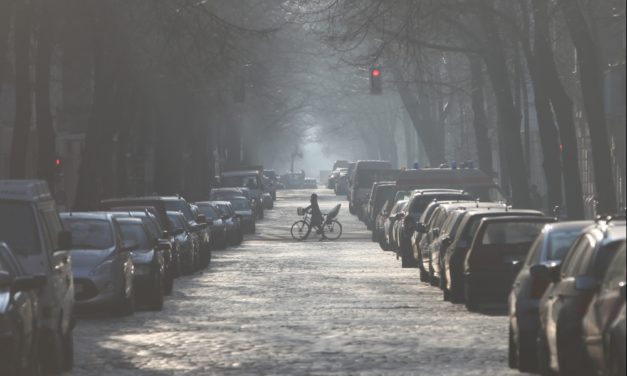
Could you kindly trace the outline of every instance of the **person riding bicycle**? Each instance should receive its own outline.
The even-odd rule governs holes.
[[[311,195],[310,202],[310,206],[304,209],[306,213],[307,212],[311,212],[311,225],[317,229],[317,233],[319,234],[322,232],[323,216],[320,210],[318,203],[318,197],[315,193]]]

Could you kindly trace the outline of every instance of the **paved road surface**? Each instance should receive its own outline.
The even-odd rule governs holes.
[[[507,368],[507,319],[503,316],[467,313],[463,307],[443,302],[437,290],[419,283],[417,270],[403,270],[393,255],[381,251],[375,243],[371,243],[364,226],[349,214],[345,201],[339,220],[343,223],[345,232],[341,241],[296,243],[289,238],[289,227],[297,219],[296,208],[307,204],[309,191],[282,191],[275,207],[258,226],[258,234],[248,238],[243,246],[215,253],[210,269],[192,276],[176,280],[174,296],[167,298],[163,312],[140,312],[129,318],[82,318],[75,331],[76,362],[74,376],[248,375],[482,375],[519,375]],[[322,211],[341,201],[326,190],[320,190]]]

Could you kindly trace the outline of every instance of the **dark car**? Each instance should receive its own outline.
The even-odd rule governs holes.
[[[116,313],[124,316],[133,314],[135,310],[134,265],[131,256],[132,249],[128,248],[131,244],[124,244],[119,226],[112,213],[61,213],[61,219],[64,225],[72,234],[73,242],[71,252],[74,281],[75,304],[77,308],[85,309],[90,307],[95,308],[101,307],[110,308]]]
[[[159,196],[153,197],[122,198],[103,200],[100,207],[106,210],[115,210],[116,208],[133,206],[138,207],[154,208],[157,218],[164,228],[170,235],[174,232],[167,215],[167,211],[181,211],[185,217],[194,233],[199,237],[202,263],[203,267],[209,266],[211,258],[210,238],[208,226],[205,222],[206,218],[195,218],[190,205],[182,197],[176,196],[163,197]]]
[[[524,216],[508,216],[506,217],[484,218],[479,226],[467,255],[464,265],[464,296],[467,309],[473,311],[477,309],[482,302],[506,302],[514,280],[527,256],[530,247],[541,232],[545,224],[555,222],[556,218]]]
[[[533,372],[537,370],[537,357],[536,338],[540,326],[539,317],[539,308],[540,300],[550,282],[549,269],[560,264],[563,260],[575,239],[588,227],[593,224],[592,220],[547,224],[530,249],[528,256],[512,287],[508,301],[509,311],[509,364],[511,368],[516,368],[523,372]]]
[[[624,363],[625,352],[613,354],[609,351],[612,347],[610,332],[612,324],[617,320],[625,304],[627,272],[626,273],[627,253],[624,243],[611,262],[598,292],[593,298],[583,321],[583,340],[596,375],[602,376],[609,374],[617,367],[616,361],[622,357]],[[616,355],[620,356],[617,360]]]
[[[219,208],[209,202],[197,202],[195,204],[200,212],[206,216],[211,233],[211,241],[213,249],[225,249],[228,245],[227,230],[225,222],[222,218]]]
[[[626,374],[626,321],[626,309],[625,302],[623,302],[622,308],[616,319],[604,335],[604,340],[607,344],[606,354],[607,356],[607,366],[609,370],[608,376],[621,376]]]
[[[119,224],[124,242],[125,241],[133,244],[128,247],[134,249],[132,256],[134,267],[134,283],[137,301],[146,303],[151,310],[159,311],[163,309],[164,295],[165,273],[165,260],[163,246],[155,239],[151,239],[149,231],[140,218],[116,218],[115,221]]]
[[[417,190],[413,192],[409,200],[408,204],[400,214],[399,225],[398,223],[399,233],[397,236],[398,247],[397,248],[397,256],[401,258],[403,268],[418,267],[417,261],[414,257],[411,245],[411,239],[416,227],[417,223],[428,205],[434,201],[444,201],[457,200],[462,201],[472,199],[469,195],[463,191],[459,190],[437,189],[429,189],[425,190]]]
[[[244,231],[242,227],[240,218],[236,214],[230,202],[228,201],[215,201],[210,203],[214,205],[220,210],[224,222],[226,226],[227,236],[230,245],[236,246],[241,244],[243,240],[243,233]]]
[[[243,197],[233,197],[228,200],[231,204],[232,208],[240,222],[241,227],[243,228],[246,233],[254,234],[256,230],[256,221],[255,216],[253,210],[248,201]]]
[[[38,299],[35,291],[43,287],[46,282],[46,276],[30,276],[26,275],[20,264],[5,243],[0,242],[0,375],[35,374],[39,362],[38,355]]]
[[[176,240],[179,244],[181,253],[180,257],[181,273],[185,275],[189,275],[196,271],[201,269],[200,260],[200,248],[198,236],[190,227],[183,214],[175,211],[166,212],[172,225],[175,228]]]
[[[385,219],[383,226],[384,230],[384,238],[385,246],[384,250],[389,251],[395,251],[394,230],[394,223],[400,219],[399,214],[407,204],[407,200],[402,200],[396,202],[391,208],[389,213]]]
[[[372,231],[372,241],[377,242],[380,236],[380,232],[375,231],[375,223],[377,214],[380,213],[381,209],[387,200],[392,199],[396,193],[395,182],[389,181],[384,182],[378,182],[374,183],[372,189],[366,210],[366,215],[365,222],[368,229]]]
[[[451,241],[447,239],[446,243],[450,243],[444,251],[440,251],[441,277],[440,285],[443,290],[444,299],[449,300],[454,303],[461,303],[464,299],[463,287],[464,277],[464,265],[468,251],[482,219],[500,216],[531,216],[540,217],[544,215],[542,212],[533,210],[512,210],[501,204],[493,203],[488,203],[484,204],[475,204],[466,209]]]
[[[588,375],[592,373],[588,368],[587,353],[582,339],[583,333],[583,319],[593,295],[597,292],[610,262],[625,241],[625,221],[601,220],[584,232],[573,244],[559,269],[559,276],[547,289],[541,300],[539,311],[541,326],[538,336],[538,360],[540,371],[544,373],[557,372],[570,375]]]

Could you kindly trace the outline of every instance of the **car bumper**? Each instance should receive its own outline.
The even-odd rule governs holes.
[[[478,271],[479,272],[467,273],[464,276],[465,282],[469,289],[469,292],[477,302],[507,303],[508,299],[515,276],[513,273],[506,272]]]
[[[121,298],[121,283],[109,278],[80,278],[74,278],[75,306],[78,308],[110,304],[115,302]]]

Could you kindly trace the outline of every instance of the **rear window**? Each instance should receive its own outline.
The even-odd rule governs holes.
[[[151,245],[144,227],[141,223],[126,223],[122,222],[120,225],[123,239],[127,241],[134,241],[138,243],[139,249],[150,249]]]
[[[530,243],[534,241],[541,232],[545,224],[541,222],[496,222],[488,225],[483,236],[482,243],[484,245],[513,244],[520,243]]]
[[[568,251],[574,242],[581,233],[581,231],[553,231],[549,236],[548,248],[547,252],[548,260],[556,260],[563,261]]]
[[[72,234],[72,249],[91,250],[101,250],[111,248],[114,244],[114,240],[111,227],[109,222],[104,220],[72,218],[63,218],[62,221],[64,225]]]
[[[8,244],[13,252],[20,255],[28,255],[39,254],[41,250],[40,240],[37,225],[33,211],[29,203],[6,201],[0,200],[0,239]]]

